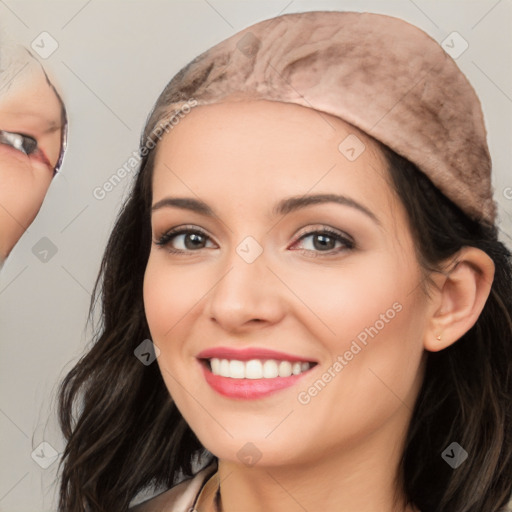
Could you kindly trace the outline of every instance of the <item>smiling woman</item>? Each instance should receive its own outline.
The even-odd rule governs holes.
[[[16,243],[37,215],[52,179],[59,170],[65,148],[67,124],[64,104],[42,67],[25,48],[7,43],[3,41],[0,47],[0,266],[7,257]]]
[[[133,510],[139,512],[320,510],[342,512],[498,512],[506,505],[512,489],[511,375],[512,339],[511,256],[497,238],[485,130],[478,98],[462,73],[433,39],[400,19],[366,13],[314,12],[281,16],[252,26],[197,57],[166,86],[149,117],[140,147],[192,98],[197,105],[143,157],[136,182],[111,235],[96,287],[102,298],[103,320],[94,345],[63,381],[60,398],[61,425],[68,442],[62,462],[60,512]],[[141,492],[157,494],[142,502]]]

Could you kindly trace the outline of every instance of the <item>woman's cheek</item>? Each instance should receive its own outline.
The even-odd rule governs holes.
[[[389,309],[389,316],[393,315],[392,305],[400,295],[400,288],[397,284],[398,276],[391,273],[382,275],[382,266],[360,264],[336,268],[310,269],[308,279],[304,279],[304,274],[293,286],[293,290],[310,311],[315,313],[317,321],[322,327],[325,335],[329,333],[337,338],[345,339],[354,336],[379,320],[381,314],[385,314]]]
[[[183,305],[181,301],[176,300],[177,294],[173,292],[176,286],[176,282],[171,282],[166,274],[160,270],[150,257],[145,275],[143,292],[145,312],[149,328],[154,342],[160,345],[166,333],[172,326],[174,316],[179,308]]]
[[[204,294],[201,290],[201,283],[196,273],[189,271],[184,267],[176,266],[170,266],[164,254],[151,254],[144,278],[143,295],[146,316],[150,330],[155,342],[165,343],[171,336],[175,336],[182,322],[186,324],[194,313],[194,308],[198,306],[198,301]],[[159,248],[152,251],[165,251]]]

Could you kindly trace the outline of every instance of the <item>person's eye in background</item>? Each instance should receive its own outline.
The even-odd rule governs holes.
[[[26,155],[30,155],[34,153],[38,150],[38,144],[35,138],[25,134],[6,131],[4,130],[0,130],[0,144],[4,144],[12,147],[17,150],[22,152]]]
[[[67,136],[67,117],[65,108],[61,98],[40,62],[24,47],[18,44],[1,42],[0,51],[0,264],[4,261],[35,218],[41,207],[52,180],[60,170],[66,146]]]

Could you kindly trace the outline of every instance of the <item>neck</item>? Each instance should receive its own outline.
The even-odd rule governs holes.
[[[219,460],[218,468],[222,512],[236,512],[242,510],[246,512],[300,512],[318,510],[325,512],[417,512],[414,507],[406,506],[400,477],[399,464],[403,448],[401,440],[405,438],[405,427],[408,423],[404,417],[409,415],[403,410],[363,440],[353,441],[337,449],[331,448],[314,459],[286,465],[280,464],[257,464],[251,467],[229,460]]]

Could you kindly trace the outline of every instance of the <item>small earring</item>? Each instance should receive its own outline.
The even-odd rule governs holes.
[[[439,333],[436,337],[437,342],[438,341],[441,341],[441,336]]]

